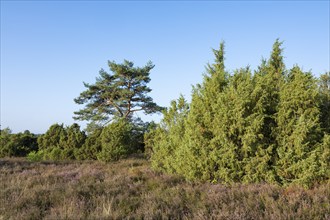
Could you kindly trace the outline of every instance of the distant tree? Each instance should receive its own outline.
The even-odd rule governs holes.
[[[50,148],[57,147],[61,146],[64,141],[65,143],[66,136],[66,132],[63,124],[54,124],[50,126],[50,127],[46,132],[46,133],[39,136],[38,141],[39,148],[42,150]]]
[[[150,81],[149,73],[155,67],[150,61],[147,65],[141,68],[139,67],[134,67],[133,62],[125,60],[123,64],[118,64],[114,62],[108,61],[108,65],[113,74],[105,72],[105,70],[101,69],[95,84],[90,84],[84,83],[84,85],[87,89],[80,94],[80,96],[73,100],[78,104],[86,104],[85,108],[81,109],[80,111],[74,112],[75,116],[74,119],[79,120],[85,120],[104,123],[108,123],[114,117],[124,118],[129,120],[133,117],[133,113],[140,111],[144,112],[146,114],[154,113],[163,109],[157,105],[148,94],[151,90],[147,85]]]
[[[66,128],[66,139],[65,143],[62,143],[65,145],[64,148],[76,149],[81,147],[84,143],[86,138],[85,132],[84,132],[80,130],[80,126],[76,123],[73,123],[72,125]]]
[[[15,155],[20,156],[26,156],[29,152],[38,150],[37,135],[36,135],[32,133],[28,130],[26,130],[22,133],[18,133],[17,136],[16,134],[18,141],[17,145],[20,146],[18,150],[19,153]]]
[[[25,156],[32,151],[34,151],[38,150],[37,137],[36,135],[31,133],[27,130],[22,133],[12,134],[10,129],[6,127],[6,129],[1,130],[0,145],[0,157],[7,157],[5,156],[11,157],[15,156],[16,157],[20,157]]]
[[[132,126],[131,135],[130,133],[133,143],[132,142],[133,152],[143,152],[145,151],[144,134],[150,130],[150,126],[152,126],[153,122],[143,122],[140,118],[136,118],[131,122]]]
[[[65,128],[65,136],[64,140],[62,140],[60,144],[61,144],[60,148],[62,151],[62,157],[66,159],[75,159],[75,153],[78,149],[82,147],[86,139],[86,137],[85,132],[80,130],[80,126],[76,123],[73,123],[72,125]]]
[[[75,123],[70,126],[65,128],[63,124],[55,124],[50,127],[45,134],[41,135],[38,139],[38,143],[40,147],[44,154],[44,159],[58,160],[65,159],[75,159],[75,153],[78,149],[82,147],[85,141],[86,137],[85,133],[80,130],[80,126]]]
[[[0,144],[0,157],[10,156],[11,152],[11,147],[9,145],[10,140],[12,131],[8,128],[4,128],[6,129],[1,129]]]

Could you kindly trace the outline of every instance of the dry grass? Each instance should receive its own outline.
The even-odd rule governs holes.
[[[197,183],[189,183],[178,177],[157,173],[151,170],[148,161],[140,157],[136,157],[109,164],[104,164],[96,161],[84,162],[29,162],[23,159],[0,159],[0,219],[152,219],[287,219],[330,219],[330,184],[325,184],[309,190],[297,187],[283,188],[266,184],[242,185],[228,186]]]

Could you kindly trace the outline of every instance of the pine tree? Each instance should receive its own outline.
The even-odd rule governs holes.
[[[130,119],[133,117],[133,113],[141,111],[147,114],[154,113],[163,109],[157,105],[148,94],[151,90],[147,85],[150,81],[149,73],[155,66],[150,62],[145,66],[141,68],[134,66],[133,62],[125,60],[123,64],[118,64],[114,62],[108,62],[109,67],[113,74],[108,74],[105,70],[101,69],[95,84],[91,84],[83,83],[87,90],[82,92],[79,97],[74,100],[77,104],[86,104],[85,108],[73,113],[76,115],[73,119],[80,120],[87,120],[92,122],[107,123],[111,121],[115,117]]]

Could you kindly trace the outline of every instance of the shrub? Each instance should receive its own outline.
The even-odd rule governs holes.
[[[103,129],[99,128],[93,131],[94,132],[89,133],[84,143],[81,148],[75,149],[74,155],[76,159],[81,160],[97,160],[97,156],[98,154],[101,150],[101,142],[100,137]]]
[[[182,109],[173,101],[171,107],[166,111],[160,124],[154,131],[147,134],[146,139],[147,148],[152,150],[151,164],[157,170],[183,175],[187,179],[192,180],[229,183],[241,182],[248,183],[261,183],[265,182],[286,185],[299,185],[309,187],[319,182],[329,180],[329,155],[330,139],[328,135],[330,118],[329,117],[330,96],[329,89],[329,74],[321,76],[322,80],[318,83],[310,72],[303,72],[297,65],[290,70],[285,69],[281,47],[282,43],[276,40],[269,61],[264,60],[253,74],[249,67],[238,69],[231,75],[224,70],[223,43],[218,50],[214,50],[216,63],[207,66],[207,73],[202,84],[198,84],[193,90],[191,103],[188,110]]]
[[[131,136],[133,127],[131,123],[124,119],[119,119],[104,128],[101,134],[101,145],[102,149],[100,153],[98,154],[97,158],[102,161],[108,162],[109,161],[117,160],[128,155],[133,151],[132,146],[133,141]]]
[[[27,160],[31,162],[38,162],[42,160],[43,160],[44,155],[44,151],[42,150],[38,150],[40,151],[34,151],[30,152],[27,156]]]
[[[37,137],[36,135],[29,132],[28,130],[22,133],[12,134],[10,129],[6,127],[6,129],[1,130],[0,143],[0,157],[21,157],[26,156],[29,152],[38,150]]]
[[[59,125],[60,124],[55,124],[50,127],[46,133],[42,135],[38,138],[38,142],[40,146],[40,149],[44,149],[44,159],[57,160],[75,159],[75,152],[80,148],[81,148],[85,141],[86,137],[85,133],[82,131],[80,131],[80,126],[75,123],[68,127],[64,127],[63,124]]]

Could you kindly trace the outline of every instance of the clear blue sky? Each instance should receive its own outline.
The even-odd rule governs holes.
[[[154,2],[146,1],[69,1],[1,1],[1,128],[9,127],[15,132],[27,130],[37,133],[43,133],[54,123],[73,124],[72,113],[82,107],[74,103],[73,99],[79,95],[84,89],[82,82],[93,83],[101,68],[107,69],[107,60],[121,62],[125,59],[132,60],[137,66],[145,65],[150,59],[156,65],[151,74],[150,86],[153,90],[151,95],[157,103],[163,106],[169,106],[170,100],[177,99],[180,93],[190,100],[191,85],[201,82],[206,63],[214,61],[211,48],[217,48],[221,40],[226,41],[226,69],[231,70],[249,65],[254,69],[259,64],[262,57],[268,58],[273,43],[277,37],[284,41],[286,64],[289,69],[297,63],[306,71],[311,70],[316,76],[329,70],[329,39],[329,1],[233,1],[188,1],[174,2],[158,1]],[[153,116],[157,120],[161,116]]]

